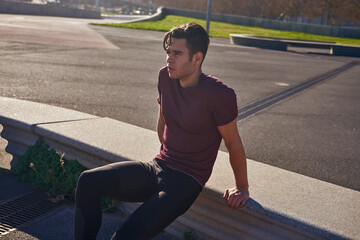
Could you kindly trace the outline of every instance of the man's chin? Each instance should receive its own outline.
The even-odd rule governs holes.
[[[177,79],[176,75],[173,73],[168,73],[169,77],[169,78],[173,79]]]

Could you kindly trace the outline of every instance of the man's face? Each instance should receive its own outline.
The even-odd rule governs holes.
[[[193,73],[195,72],[196,68],[192,58],[191,60],[189,54],[189,50],[186,45],[186,39],[180,39],[172,38],[171,45],[166,49],[167,57],[167,70],[170,78],[184,80],[188,77]]]

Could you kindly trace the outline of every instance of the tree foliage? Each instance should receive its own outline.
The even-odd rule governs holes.
[[[274,19],[311,23],[318,23],[337,26],[350,25],[360,25],[360,0],[213,0],[212,7],[212,13],[239,15],[251,17]],[[180,1],[176,0],[153,0],[152,2],[155,7],[162,6],[183,9],[187,9],[197,11],[207,11],[207,0],[184,0]]]

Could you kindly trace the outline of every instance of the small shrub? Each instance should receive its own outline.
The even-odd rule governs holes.
[[[196,240],[196,236],[194,236],[192,231],[188,231],[190,232],[185,232],[183,236],[184,238],[184,240]]]
[[[34,145],[29,147],[24,155],[20,157],[14,169],[15,174],[19,180],[29,182],[35,187],[56,195],[62,195],[67,199],[72,200],[74,198],[77,181],[81,173],[86,169],[75,160],[70,161],[64,158],[64,154],[57,153],[54,149],[49,149],[49,146],[42,140],[38,140]]]
[[[68,160],[64,158],[64,154],[61,154],[52,149],[40,139],[34,145],[29,147],[24,155],[20,157],[13,171],[19,180],[31,183],[33,186],[56,196],[57,197],[52,199],[55,201],[61,201],[65,199],[70,200],[74,200],[76,187],[78,179],[81,173],[87,169],[84,167],[75,160]],[[101,200],[101,205],[104,213],[113,213],[117,211],[116,205],[120,203],[119,202],[104,196]]]
[[[120,202],[116,200],[112,199],[108,197],[105,197],[101,198],[101,203],[102,211],[105,213],[115,213],[117,210],[117,206]]]

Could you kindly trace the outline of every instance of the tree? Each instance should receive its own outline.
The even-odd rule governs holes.
[[[345,7],[344,16],[348,18],[351,22],[352,24],[356,25],[360,25],[360,0],[346,0],[345,3]]]
[[[328,25],[339,26],[346,25],[351,23],[355,24],[360,22],[360,0],[315,0],[313,1],[308,1],[306,7],[306,17],[313,18],[317,17],[322,19],[322,24]]]
[[[279,19],[280,16],[285,16],[284,19],[305,22],[313,22],[313,19],[321,19],[322,24],[338,26],[353,24],[360,25],[360,0],[213,0],[212,9],[212,13],[239,15],[253,17],[273,19]],[[180,1],[176,0],[153,0],[154,6],[164,6],[172,8],[186,9],[196,11],[201,11],[206,12],[207,8],[207,0],[184,0]]]

